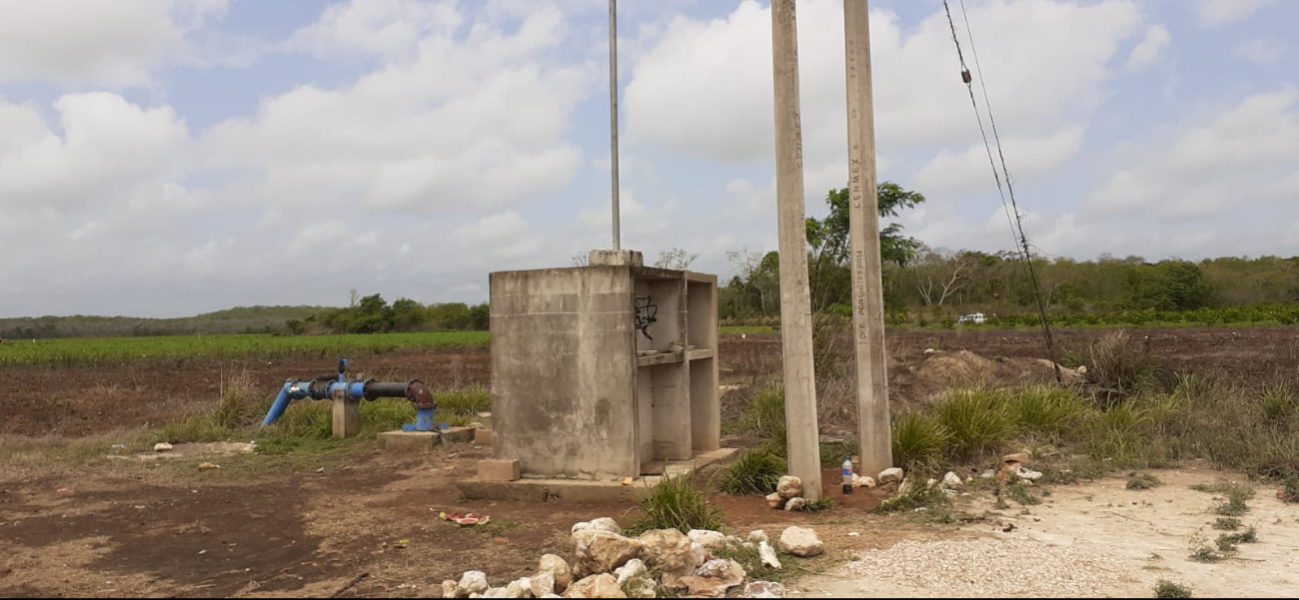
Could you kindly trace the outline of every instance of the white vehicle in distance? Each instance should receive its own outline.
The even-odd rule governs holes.
[[[962,323],[985,324],[985,317],[983,313],[972,313],[974,314],[963,315],[958,318],[958,323]]]

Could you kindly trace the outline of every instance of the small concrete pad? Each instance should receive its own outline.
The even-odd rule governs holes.
[[[473,442],[477,445],[490,446],[492,443],[492,435],[493,433],[491,429],[476,429]]]
[[[419,432],[390,431],[377,433],[377,440],[380,448],[384,450],[421,450],[428,449],[438,442],[438,434],[434,432]]]
[[[479,460],[477,478],[482,481],[498,481],[505,482],[514,481],[520,479],[520,463],[518,459],[489,459],[487,460]]]
[[[486,481],[481,476],[482,461],[480,465],[480,475],[479,479],[458,481],[456,485],[465,499],[526,502],[540,502],[557,501],[576,504],[628,504],[640,502],[661,482],[662,477],[654,476],[637,478],[632,485],[623,485],[621,481],[604,481],[561,479],[521,479],[514,481]],[[726,463],[737,456],[737,448],[723,448],[718,450],[702,453],[691,460],[668,462],[663,469],[670,476],[678,476],[689,473],[709,465]]]
[[[474,441],[476,428],[468,427],[451,427],[440,434],[436,432],[417,432],[395,431],[382,432],[377,435],[377,440],[381,449],[388,450],[399,450],[408,449],[413,450],[426,449],[441,442],[438,437],[444,436],[447,443],[470,443]]]

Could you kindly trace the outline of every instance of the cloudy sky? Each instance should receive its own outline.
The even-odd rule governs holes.
[[[485,300],[488,271],[568,265],[573,254],[610,245],[606,0],[112,0],[0,1],[0,317],[74,313],[175,316],[250,304],[344,304],[350,288],[425,301]],[[965,0],[1030,240],[1049,256],[1143,255],[1148,258],[1299,253],[1299,47],[1289,29],[1299,20],[1299,0]],[[699,254],[696,269],[728,274],[727,250],[776,248],[770,26],[767,3],[753,0],[624,0],[620,7],[620,64],[624,246],[655,255],[678,245]],[[939,0],[873,0],[871,13],[881,177],[925,193],[929,202],[901,218],[910,233],[935,247],[1007,250],[1011,241]],[[798,0],[808,212],[822,215],[826,190],[846,183],[842,0]]]

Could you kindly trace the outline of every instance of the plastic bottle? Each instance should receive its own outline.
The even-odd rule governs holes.
[[[843,494],[852,494],[854,473],[853,468],[853,464],[850,457],[846,457],[842,465],[843,483]]]

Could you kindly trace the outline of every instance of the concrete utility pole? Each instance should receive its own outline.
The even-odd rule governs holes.
[[[858,421],[861,472],[872,475],[893,466],[891,443],[891,427],[887,383],[879,225],[868,7],[868,0],[844,0],[850,176],[850,214],[851,266],[854,302],[854,336],[857,360]]]
[[[808,500],[817,500],[822,496],[815,380],[813,362],[811,308],[808,275],[798,65],[795,0],[772,0],[772,10],[779,252],[781,316],[788,453],[790,473],[802,480],[804,495]]]
[[[620,217],[618,145],[618,88],[617,65],[616,0],[609,0],[609,42],[610,64],[610,97],[611,119],[611,168],[612,190],[612,226],[613,250],[620,251]]]

